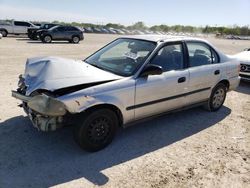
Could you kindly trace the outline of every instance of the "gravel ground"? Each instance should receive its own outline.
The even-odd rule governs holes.
[[[130,127],[119,132],[113,143],[105,149],[96,153],[88,153],[81,150],[74,142],[72,131],[72,127],[65,128],[55,132],[47,133],[38,132],[32,125],[21,109],[16,106],[20,103],[11,97],[10,91],[16,88],[19,73],[23,73],[25,62],[28,57],[52,55],[78,59],[82,59],[116,37],[115,35],[87,34],[86,40],[77,45],[60,42],[49,44],[43,44],[20,37],[11,37],[0,39],[0,188],[41,187],[99,187],[149,187],[153,188],[168,187],[250,187],[250,83],[241,83],[238,89],[229,93],[222,109],[215,113],[210,113],[198,108],[188,110],[168,115]],[[250,46],[250,41],[226,40],[209,38],[208,40],[224,52],[230,54],[238,53],[243,49]]]

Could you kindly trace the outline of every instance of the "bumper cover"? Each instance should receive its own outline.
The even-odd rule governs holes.
[[[23,102],[22,106],[25,112],[31,121],[34,127],[38,129],[39,130],[46,132],[49,131],[53,131],[63,126],[63,118],[62,116],[56,117],[45,116],[38,114],[28,107],[27,104],[32,98],[32,97],[21,94],[16,91],[12,91],[12,97],[13,97],[19,100],[23,101]]]
[[[23,95],[23,94],[18,93],[20,92],[14,91],[12,89],[12,97],[13,97],[27,103],[28,102],[30,101],[32,97]]]
[[[240,72],[240,74],[241,80],[250,81],[250,72]]]

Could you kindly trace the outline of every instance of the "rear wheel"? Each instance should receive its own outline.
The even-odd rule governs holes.
[[[99,109],[85,114],[80,120],[79,124],[76,126],[75,131],[75,138],[82,149],[92,152],[98,151],[104,148],[111,143],[115,135],[118,124],[118,120],[117,116],[112,110],[106,109]]]
[[[213,111],[217,111],[221,108],[224,103],[226,96],[227,88],[224,84],[220,83],[217,85],[216,85],[212,92],[209,100],[206,106],[206,109],[213,112]]]
[[[45,43],[51,43],[52,41],[52,37],[50,35],[46,35],[44,36],[42,41]]]
[[[80,39],[78,36],[73,36],[72,39],[72,43],[76,43],[75,44],[79,43]]]

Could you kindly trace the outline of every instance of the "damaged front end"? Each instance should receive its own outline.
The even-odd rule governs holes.
[[[84,89],[113,81],[122,78],[122,77],[97,68],[82,61],[53,57],[40,57],[36,58],[27,59],[24,75],[19,75],[18,89],[12,92],[13,97],[22,101],[21,106],[27,114],[35,127],[42,131],[53,131],[65,125],[72,124],[77,112],[69,110],[70,108],[65,102],[59,99],[62,96],[76,92]]]
[[[21,105],[31,121],[35,127],[42,131],[53,131],[63,126],[64,122],[64,116],[65,116],[67,112],[65,107],[63,103],[54,98],[44,94],[34,96],[34,97],[30,96],[26,96],[22,94],[17,91],[12,91],[12,96],[17,99],[23,101],[22,105]]]
[[[31,96],[27,96],[25,95],[27,86],[25,84],[24,79],[21,74],[19,77],[18,87],[17,91],[12,91],[12,95],[13,97],[22,101],[22,104],[18,106],[23,107],[23,108],[25,112],[36,128],[42,131],[53,131],[63,126],[64,122],[65,121],[63,116],[67,115],[67,111],[65,105],[60,101],[55,98],[44,93],[36,93],[35,95]]]

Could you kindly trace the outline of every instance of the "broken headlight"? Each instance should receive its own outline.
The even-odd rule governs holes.
[[[50,116],[61,116],[65,114],[66,114],[66,109],[64,104],[60,101],[56,99],[43,94],[42,95],[38,95],[33,97],[28,103],[28,107],[35,111],[35,112],[39,113],[43,115]]]

